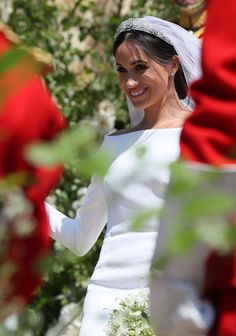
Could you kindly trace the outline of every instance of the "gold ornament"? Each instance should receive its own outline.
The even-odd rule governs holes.
[[[205,22],[206,20],[206,0],[176,0],[177,3],[180,7],[180,14],[181,12],[179,24],[186,29],[193,32],[194,35],[200,38],[203,36]]]

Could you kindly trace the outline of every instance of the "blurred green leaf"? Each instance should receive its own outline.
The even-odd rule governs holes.
[[[71,130],[67,130],[54,141],[49,143],[39,143],[32,145],[28,146],[26,153],[28,160],[32,163],[38,165],[54,165],[60,163],[67,163],[74,159],[81,152],[87,153],[87,148],[94,144],[95,137],[94,133],[91,128],[85,127],[78,127]]]
[[[7,71],[19,63],[27,54],[25,50],[21,48],[16,47],[14,48],[4,54],[0,59],[0,74],[1,74]]]
[[[159,211],[157,209],[154,209],[150,210],[143,212],[136,217],[132,222],[132,226],[131,226],[133,230],[140,230],[144,226],[146,222],[153,218],[157,217],[159,215]]]
[[[228,194],[224,192],[219,193],[213,192],[208,192],[199,194],[193,191],[192,195],[189,195],[189,199],[186,200],[186,204],[181,216],[183,220],[189,220],[195,217],[213,214],[218,215],[222,214],[226,214],[233,210],[235,204],[234,203],[233,195]]]

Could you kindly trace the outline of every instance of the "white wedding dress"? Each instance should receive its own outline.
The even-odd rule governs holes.
[[[168,166],[178,158],[179,152],[180,127],[169,129],[154,129],[138,131],[117,135],[106,135],[102,148],[110,151],[112,159],[107,174],[103,180],[93,177],[83,204],[78,211],[75,219],[68,218],[49,205],[47,205],[52,237],[78,255],[84,255],[93,245],[107,223],[105,237],[99,259],[89,284],[84,306],[84,314],[80,336],[105,336],[110,312],[118,306],[119,299],[133,293],[137,293],[140,289],[149,287],[149,271],[155,245],[158,226],[158,217],[147,218],[144,224],[139,227],[132,225],[133,219],[143,212],[160,209],[162,205],[170,175]]]

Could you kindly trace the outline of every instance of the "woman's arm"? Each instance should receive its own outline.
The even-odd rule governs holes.
[[[66,216],[47,203],[45,204],[49,219],[51,236],[53,238],[79,256],[86,254],[94,244],[105,226],[107,218],[107,211],[102,181],[95,177],[93,177],[82,205],[77,211],[76,217],[72,219]]]

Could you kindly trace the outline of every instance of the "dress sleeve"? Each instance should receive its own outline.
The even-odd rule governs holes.
[[[49,218],[50,236],[79,256],[83,256],[90,250],[97,240],[107,222],[107,207],[103,185],[103,179],[93,176],[82,204],[78,210],[74,219],[68,217],[63,214],[46,202],[46,208]],[[107,150],[107,145],[106,136],[100,150]]]
[[[69,249],[77,255],[81,256],[87,253],[92,247],[98,238],[103,229],[106,224],[107,216],[107,211],[102,182],[99,178],[93,177],[87,191],[83,204],[77,211],[76,217],[73,219],[66,216],[47,203],[46,204],[46,209],[49,217],[50,233],[51,237]]]

